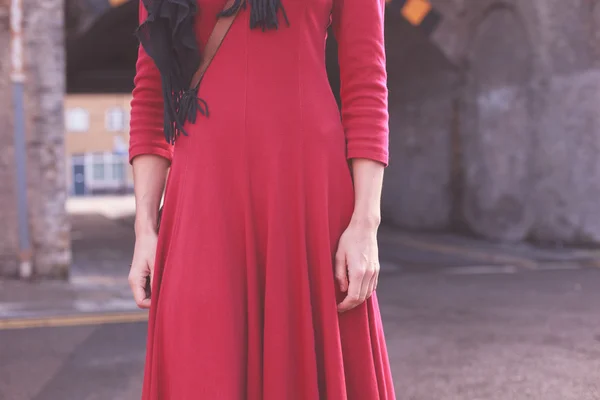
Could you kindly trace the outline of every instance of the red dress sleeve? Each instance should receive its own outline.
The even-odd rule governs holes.
[[[334,0],[332,23],[335,37],[338,44],[338,58],[340,69],[340,94],[342,106],[341,114],[347,143],[347,158],[366,158],[381,162],[387,166],[389,154],[388,144],[389,136],[389,121],[386,61],[384,41],[384,22],[385,0]]]
[[[134,80],[134,89],[132,93],[130,124],[129,162],[135,157],[144,154],[151,154],[163,157],[171,161],[173,153],[173,146],[167,142],[164,135],[163,108],[163,99],[160,74],[153,61],[140,44],[138,52],[138,57],[136,65],[136,74]],[[139,13],[140,23],[147,17],[147,12],[140,0],[140,9]]]

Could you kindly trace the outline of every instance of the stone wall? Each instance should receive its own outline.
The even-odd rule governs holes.
[[[63,116],[64,78],[64,23],[63,0],[51,0],[41,3],[35,0],[24,0],[24,51],[26,80],[25,87],[25,106],[27,141],[27,165],[29,222],[32,244],[34,274],[39,277],[66,277],[71,259],[68,216],[65,209],[66,197]],[[14,184],[14,158],[12,116],[12,105],[8,46],[9,34],[4,15],[8,12],[8,2],[0,3],[0,89],[0,104],[1,142],[0,158],[2,179],[0,179],[0,218],[3,222],[3,228],[0,233],[0,275],[16,275],[18,247],[16,237],[16,210]]]
[[[600,1],[580,0],[432,0],[445,17],[432,39],[433,43],[423,45],[421,52],[433,54],[438,50],[456,70],[456,75],[444,73],[445,79],[435,81],[443,67],[429,73],[427,81],[419,83],[408,77],[390,83],[391,94],[405,87],[420,93],[420,101],[404,98],[391,104],[392,122],[393,165],[388,170],[385,209],[397,226],[450,229],[461,226],[482,237],[507,241],[531,240],[554,243],[600,244],[600,90]],[[452,101],[456,104],[455,133],[437,121],[443,115],[447,118]],[[429,167],[438,171],[432,175],[415,156],[415,142],[428,151]],[[437,218],[436,225],[422,219],[425,204]],[[398,59],[389,70],[404,70],[410,61]],[[416,109],[420,116],[413,118],[395,110]],[[403,47],[413,47],[416,39],[405,36]],[[439,218],[440,210],[453,210],[449,218]],[[451,172],[451,179],[441,179],[444,168]],[[419,64],[428,71],[427,63]],[[449,182],[451,191],[444,190]],[[400,203],[402,210],[394,209]]]

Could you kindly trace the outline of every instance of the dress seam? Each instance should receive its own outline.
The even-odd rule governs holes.
[[[243,224],[245,252],[245,262],[246,268],[244,268],[245,278],[245,296],[247,304],[249,304],[248,273],[248,230],[249,207],[251,207],[251,188],[250,171],[248,157],[247,133],[248,129],[247,111],[248,99],[249,65],[248,56],[249,36],[248,29],[244,34],[245,43],[244,50],[245,69],[244,90],[244,97],[242,114],[243,122],[242,127],[243,131],[242,136],[242,154],[239,156],[243,158],[243,169],[241,190],[241,194],[244,201],[245,207],[243,207]],[[251,378],[249,371],[250,336],[249,327],[250,310],[247,308],[246,328],[247,332],[246,339],[245,370],[245,377],[246,381],[243,390],[249,398],[249,381]]]

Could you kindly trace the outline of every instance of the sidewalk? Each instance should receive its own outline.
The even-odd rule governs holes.
[[[137,320],[145,318],[146,312],[137,308],[132,298],[127,281],[128,270],[134,243],[132,216],[134,210],[132,197],[70,199],[68,209],[72,216],[73,266],[69,282],[22,282],[11,280],[0,280],[0,328],[32,326],[46,326],[53,323],[50,319],[60,317],[63,324],[68,324],[69,317],[113,315],[113,319],[130,318]],[[567,270],[600,267],[600,251],[568,249],[541,249],[527,244],[503,245],[450,234],[436,234],[410,233],[382,227],[380,231],[380,246],[382,274],[511,274],[553,270]]]
[[[146,316],[146,311],[139,310],[132,298],[127,279],[134,242],[133,228],[130,221],[134,211],[134,202],[131,196],[123,197],[97,197],[69,199],[67,208],[71,216],[71,232],[73,256],[73,263],[69,280],[65,282],[49,281],[26,282],[13,280],[0,280],[0,329],[10,327],[43,326],[52,325],[55,318],[61,318],[61,324],[70,324],[65,318],[76,316],[114,314],[117,320],[124,315],[135,320]]]
[[[380,254],[382,265],[388,263],[395,265],[398,271],[409,273],[437,272],[453,274],[513,273],[525,271],[569,270],[600,267],[600,251],[571,248],[542,248],[526,243],[503,244],[447,233],[419,233],[399,231],[388,227],[382,227],[379,235]]]

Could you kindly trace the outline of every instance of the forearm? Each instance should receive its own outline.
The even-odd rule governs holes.
[[[352,171],[354,184],[355,200],[354,211],[352,217],[351,224],[375,229],[379,226],[381,219],[381,199],[384,169],[384,165],[382,163],[368,159],[357,158],[352,160]]]
[[[136,235],[138,235],[150,232],[155,232],[158,218],[158,211],[164,189],[167,173],[169,166],[169,161],[163,157],[152,155],[141,155],[134,158],[132,162],[133,170],[135,199],[136,203],[136,210],[135,227]]]

